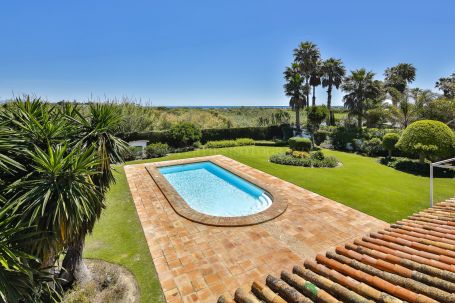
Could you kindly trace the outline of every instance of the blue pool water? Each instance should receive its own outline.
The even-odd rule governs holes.
[[[213,216],[236,217],[254,214],[269,208],[272,202],[270,197],[262,189],[222,168],[210,162],[199,162],[189,164],[161,167],[159,170],[167,180],[175,189],[191,208],[201,213]]]

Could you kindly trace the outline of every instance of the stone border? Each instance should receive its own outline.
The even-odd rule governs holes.
[[[201,157],[159,162],[146,164],[145,168],[177,214],[189,220],[207,225],[218,226],[245,226],[259,224],[273,219],[281,215],[287,208],[286,198],[271,186],[262,180],[251,177],[251,176],[231,167],[227,167],[219,159],[222,155]],[[190,207],[178,193],[174,188],[159,171],[158,168],[166,166],[197,163],[200,162],[211,162],[261,188],[267,192],[272,197],[272,205],[264,211],[252,215],[237,217],[230,217],[212,216],[200,213]]]

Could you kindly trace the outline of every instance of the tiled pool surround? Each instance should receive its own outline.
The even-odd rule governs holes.
[[[257,224],[271,220],[281,215],[286,210],[287,206],[286,198],[272,186],[263,180],[255,178],[233,167],[226,166],[220,159],[215,157],[208,160],[204,158],[192,158],[179,161],[179,165],[186,164],[204,162],[210,162],[249,182],[266,191],[271,197],[273,202],[270,207],[265,210],[255,214],[245,216],[233,217],[212,216],[198,212],[190,207],[163,175],[158,168],[171,166],[166,163],[154,163],[154,165],[147,165],[146,168],[152,178],[177,214],[191,221],[214,226],[244,226]]]
[[[369,232],[385,228],[386,223],[358,211],[268,174],[223,156],[198,157],[198,160],[222,162],[223,166],[232,168],[250,176],[257,185],[257,179],[265,183],[285,198],[288,205],[287,210],[281,215],[272,220],[255,225],[232,227],[211,226],[191,221],[177,214],[145,168],[155,167],[158,163],[150,163],[124,166],[131,192],[165,298],[167,303],[194,302],[214,302],[222,294],[232,297],[237,287],[251,287],[251,282],[255,280],[263,281],[268,274],[279,275],[282,270],[291,271],[294,264],[303,264],[304,258],[311,258],[336,246],[352,240]],[[168,165],[181,164],[188,160],[164,161],[157,165]]]

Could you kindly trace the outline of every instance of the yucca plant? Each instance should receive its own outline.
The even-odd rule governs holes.
[[[3,184],[0,194],[4,197],[1,204],[10,207],[10,213],[15,216],[16,223],[32,228],[38,237],[28,249],[30,253],[36,254],[42,262],[39,266],[43,268],[54,265],[59,254],[66,253],[62,266],[61,277],[67,280],[67,285],[73,281],[76,270],[82,263],[82,254],[85,236],[90,232],[105,206],[105,193],[114,180],[111,164],[122,161],[122,157],[127,144],[115,136],[122,117],[116,108],[108,104],[94,104],[89,106],[88,112],[83,113],[73,104],[48,104],[36,99],[27,98],[19,99],[4,106],[0,112],[0,121],[5,121],[0,127],[0,166],[10,167],[0,173],[0,180]]]

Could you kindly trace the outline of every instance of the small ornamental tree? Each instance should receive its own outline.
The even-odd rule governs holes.
[[[314,145],[314,134],[319,128],[321,124],[327,117],[329,113],[329,112],[326,106],[313,106],[307,108],[307,126],[309,131],[312,135],[312,140]]]
[[[388,151],[388,156],[389,158],[392,156],[392,152],[396,149],[395,145],[396,145],[400,138],[399,134],[395,133],[388,133],[383,136],[382,143],[384,149]]]
[[[420,120],[409,125],[404,131],[396,146],[401,150],[405,152],[419,155],[420,162],[423,163],[426,158],[443,158],[452,156],[454,154],[455,138],[454,132],[445,124],[439,121],[431,120]]]
[[[200,129],[195,125],[191,123],[187,122],[181,122],[172,126],[170,130],[170,135],[172,139],[172,144],[177,147],[184,147],[189,146],[196,142],[200,140],[202,135]]]

